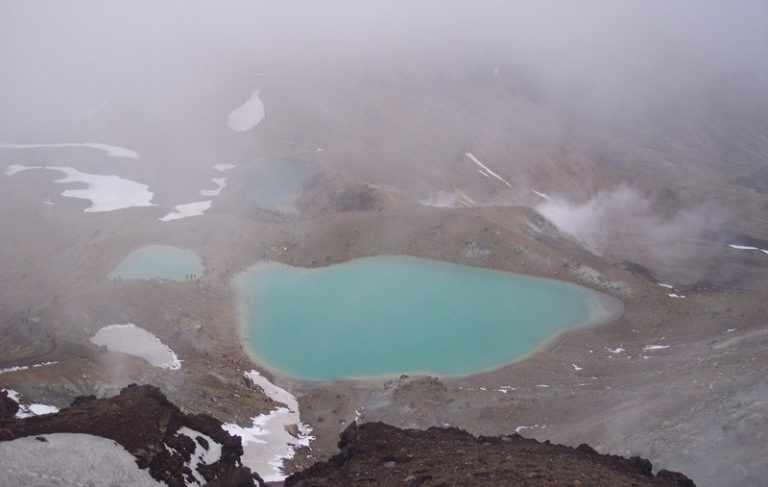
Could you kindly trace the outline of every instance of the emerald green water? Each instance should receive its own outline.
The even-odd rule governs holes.
[[[534,350],[559,331],[605,319],[621,307],[617,300],[589,289],[564,282],[404,256],[377,256],[317,269],[297,268],[274,262],[256,264],[236,278],[234,283],[240,294],[244,322],[243,333],[247,345],[254,355],[268,367],[292,377],[311,380],[328,380],[420,372],[444,375],[462,375],[491,369],[523,357]]]
[[[293,205],[301,194],[304,183],[310,179],[316,172],[309,163],[298,159],[268,158],[244,166],[237,169],[238,178],[245,182],[248,188],[247,199],[256,203],[265,208],[283,207]]]
[[[187,280],[191,275],[202,276],[204,270],[200,258],[192,251],[164,245],[146,245],[132,252],[121,261],[109,274],[109,279],[163,279],[177,281]]]

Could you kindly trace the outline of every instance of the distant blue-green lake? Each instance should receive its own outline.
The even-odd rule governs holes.
[[[463,375],[492,369],[524,357],[563,329],[602,322],[621,313],[624,308],[617,299],[571,283],[405,256],[377,256],[316,269],[300,268],[272,262],[258,263],[234,279],[234,284],[240,295],[244,338],[249,349],[266,367],[295,378],[310,380],[330,380],[412,373],[428,373],[440,375]]]
[[[246,165],[236,169],[237,178],[244,182],[248,188],[247,199],[265,208],[291,207],[302,193],[303,184],[318,172],[308,163],[299,159],[277,158],[267,158]]]
[[[202,276],[204,269],[200,258],[195,252],[171,246],[161,245],[146,245],[135,250],[125,257],[109,274],[109,279],[141,279],[145,280],[160,279],[179,281],[187,280],[192,276]]]

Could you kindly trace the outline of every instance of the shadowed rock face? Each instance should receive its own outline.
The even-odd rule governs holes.
[[[0,421],[9,420],[14,418],[19,409],[19,405],[15,401],[11,399],[6,391],[0,389]],[[5,438],[0,437],[0,441]]]
[[[367,423],[357,427],[354,423],[342,433],[339,445],[341,452],[326,462],[319,463],[287,478],[285,487],[353,485],[402,486],[473,485],[496,486],[567,486],[589,485],[594,486],[694,486],[693,482],[681,474],[664,470],[653,476],[651,462],[639,457],[626,458],[599,454],[584,443],[576,449],[523,438],[518,435],[495,437],[476,437],[455,428],[431,428],[425,431],[403,430],[381,423]]]
[[[187,464],[199,445],[207,450],[212,447],[204,438],[197,439],[177,433],[181,427],[186,427],[209,437],[222,446],[219,460],[208,465],[198,465],[196,469],[209,485],[220,486],[252,486],[261,483],[261,479],[242,466],[240,460],[243,451],[239,437],[233,437],[221,428],[221,422],[210,416],[185,414],[176,406],[168,401],[158,388],[148,385],[138,386],[132,385],[123,389],[118,396],[105,399],[97,399],[93,396],[81,396],[75,399],[70,407],[63,409],[58,413],[13,420],[13,414],[0,418],[0,441],[7,441],[22,437],[56,433],[83,433],[112,439],[121,445],[136,458],[136,462],[140,468],[147,468],[155,479],[165,482],[172,487],[184,487],[193,474]],[[0,396],[0,413],[4,408],[6,402]]]

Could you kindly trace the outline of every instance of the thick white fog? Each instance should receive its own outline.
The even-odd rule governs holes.
[[[595,2],[552,1],[236,2],[3,2],[0,6],[0,139],[0,164],[71,166],[99,173],[97,155],[36,153],[29,155],[5,147],[39,144],[105,144],[143,155],[136,166],[109,170],[149,185],[156,192],[155,204],[170,211],[177,205],[198,199],[201,189],[210,187],[211,165],[241,164],[267,157],[294,157],[407,194],[412,200],[444,205],[542,204],[543,194],[586,212],[592,199],[625,186],[647,198],[668,185],[679,206],[668,211],[694,211],[715,206],[727,214],[733,208],[755,213],[735,192],[721,198],[690,188],[706,186],[711,178],[749,180],[764,162],[768,129],[768,1]]]
[[[222,142],[213,134],[205,133],[261,85],[266,101],[280,102],[268,93],[270,87],[286,83],[284,96],[310,99],[301,116],[316,122],[342,123],[334,118],[359,114],[344,107],[361,101],[328,83],[364,85],[358,92],[409,98],[417,110],[420,98],[433,97],[462,115],[473,94],[465,92],[463,99],[452,99],[451,84],[463,83],[464,78],[502,76],[537,104],[546,103],[563,111],[574,124],[585,117],[618,122],[635,121],[632,115],[674,123],[678,115],[706,118],[709,108],[748,95],[768,95],[768,64],[763,53],[768,40],[768,5],[763,1],[615,2],[611,1],[459,2],[215,2],[39,2],[5,1],[0,6],[0,136],[7,142],[40,143],[99,134],[113,142],[155,145],[158,152],[185,152],[179,145],[195,137],[194,151],[216,151],[208,142]],[[539,135],[568,137],[568,127],[559,127],[560,133],[538,129]],[[314,97],[308,90],[328,95]]]

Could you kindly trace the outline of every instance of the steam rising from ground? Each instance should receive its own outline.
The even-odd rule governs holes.
[[[661,216],[653,207],[655,201],[634,188],[622,184],[609,191],[602,191],[583,203],[575,204],[556,197],[543,202],[535,207],[540,213],[554,223],[562,230],[569,233],[585,244],[593,252],[599,255],[618,251],[612,244],[616,235],[623,235],[622,242],[642,242],[642,246],[653,257],[663,262],[682,257],[679,244],[697,237],[702,231],[716,228],[722,223],[724,215],[722,209],[712,205],[679,211],[668,217]]]

